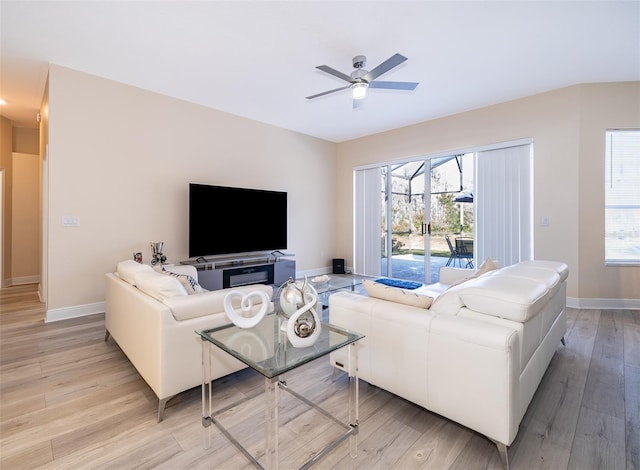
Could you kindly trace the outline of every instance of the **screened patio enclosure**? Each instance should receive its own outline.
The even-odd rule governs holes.
[[[445,240],[445,235],[460,237],[464,232],[471,239],[473,232],[473,205],[455,203],[453,199],[463,191],[472,189],[473,162],[471,153],[467,156],[461,154],[385,166],[380,170],[381,186],[380,197],[381,236],[380,275],[430,283],[438,280],[440,267],[446,264],[451,255]]]

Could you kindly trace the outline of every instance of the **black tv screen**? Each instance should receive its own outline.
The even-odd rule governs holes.
[[[230,254],[237,254],[264,251],[282,250],[287,248],[287,192],[219,186],[190,183],[189,191],[189,258]]]

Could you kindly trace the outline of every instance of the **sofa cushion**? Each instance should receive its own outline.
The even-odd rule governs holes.
[[[147,270],[141,270],[135,273],[134,280],[136,287],[147,294],[161,302],[171,297],[178,296],[186,296],[188,295],[186,290],[179,280],[174,277],[162,274],[152,269]]]
[[[504,274],[503,270],[495,271],[496,275],[488,274],[463,285],[458,293],[462,303],[472,310],[482,313],[524,323],[537,314],[548,300],[549,287],[538,280]]]
[[[564,263],[556,261],[542,260],[530,260],[526,261],[523,261],[519,264],[522,266],[529,266],[533,267],[550,269],[555,271],[560,277],[561,282],[568,278],[569,271],[568,266]]]
[[[436,313],[441,314],[456,315],[464,305],[459,295],[459,291],[465,287],[465,282],[452,287],[448,287],[443,293],[436,298],[431,307],[430,310]]]
[[[133,260],[125,260],[117,263],[117,272],[120,278],[130,284],[135,285],[135,274],[140,271],[147,271],[152,270],[151,266],[139,263]]]
[[[363,286],[370,297],[372,297],[412,306],[424,308],[430,308],[434,298],[419,291],[421,289],[410,290],[387,286],[370,280],[365,279],[363,282]]]

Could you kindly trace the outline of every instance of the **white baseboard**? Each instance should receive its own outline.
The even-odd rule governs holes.
[[[296,271],[296,278],[298,279],[302,279],[306,276],[310,279],[316,276],[324,275],[325,274],[331,274],[331,268],[326,268],[314,269],[308,270]]]
[[[625,310],[633,310],[640,309],[640,299],[611,299],[587,298],[583,299],[577,298],[567,297],[567,306],[571,308],[584,309],[602,309]]]
[[[105,302],[97,302],[97,303],[61,308],[47,310],[46,314],[45,323],[92,315],[105,312]]]

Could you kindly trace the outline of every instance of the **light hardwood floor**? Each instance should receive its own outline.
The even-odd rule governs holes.
[[[203,449],[200,388],[191,389],[169,402],[163,423],[156,423],[157,399],[113,341],[104,342],[104,315],[44,324],[44,309],[37,299],[35,285],[0,289],[0,468],[4,470],[26,468],[83,469],[87,468],[236,469],[253,468],[217,430],[213,429],[211,449]],[[560,345],[522,423],[519,433],[509,452],[512,469],[640,469],[640,311],[584,310],[568,309],[567,347]],[[314,468],[327,469],[377,468],[382,469],[502,469],[496,447],[485,437],[363,382],[360,388],[360,427],[358,457],[351,460],[347,443],[340,445]],[[281,391],[280,424],[281,468],[293,468],[324,443],[332,425]],[[327,360],[319,360],[289,378],[288,385],[322,402],[326,408],[344,416],[347,380],[342,373],[333,378]],[[230,410],[222,419],[252,451],[260,455],[263,412],[259,400]],[[222,405],[263,386],[262,379],[247,369],[214,382],[214,400]]]

